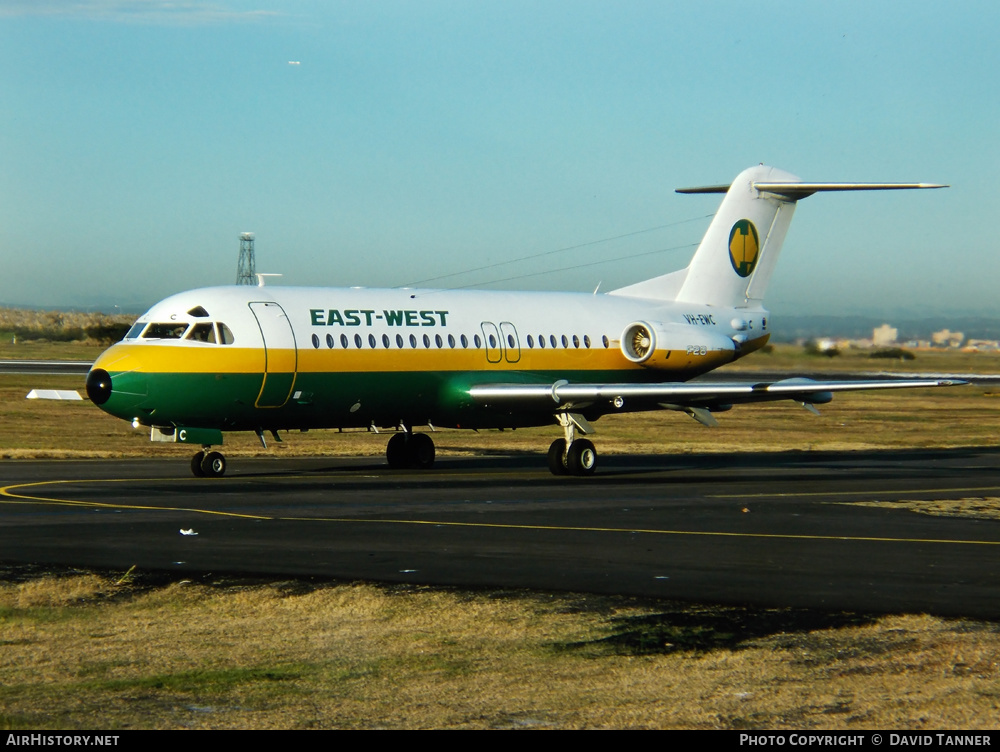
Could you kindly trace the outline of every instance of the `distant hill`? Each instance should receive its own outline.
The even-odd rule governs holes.
[[[802,316],[771,313],[769,324],[774,342],[790,342],[827,337],[858,339],[871,337],[873,329],[885,323],[898,328],[898,340],[929,339],[932,333],[945,329],[962,332],[966,338],[1000,340],[1000,318],[974,316],[944,315],[932,318],[910,319],[864,315],[848,316],[805,315]],[[39,310],[22,307],[0,307],[0,333],[21,331],[29,338],[43,338],[39,333],[47,331],[52,335],[62,331],[60,336],[45,336],[46,339],[85,339],[87,327],[123,327],[122,334],[139,314],[134,312],[107,313],[82,310]],[[74,335],[67,338],[66,331]]]
[[[886,323],[898,329],[898,340],[903,341],[915,339],[929,339],[932,333],[945,329],[962,332],[966,338],[983,339],[1000,339],[1000,319],[969,316],[943,316],[934,318],[908,319],[877,318],[870,316],[793,316],[772,314],[769,323],[774,341],[785,342],[823,337],[840,337],[853,339],[870,338],[874,328]]]
[[[22,340],[85,341],[90,340],[102,343],[110,343],[120,340],[135,319],[135,315],[120,313],[115,314],[93,313],[73,311],[46,311],[16,308],[0,308],[0,334]]]

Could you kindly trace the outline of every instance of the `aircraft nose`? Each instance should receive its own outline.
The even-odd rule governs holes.
[[[147,376],[143,369],[143,361],[126,347],[115,345],[98,358],[87,375],[85,385],[87,394],[93,403],[109,414],[128,420],[134,419],[141,409],[150,407],[146,404],[149,399],[147,384]]]
[[[86,391],[88,396],[95,405],[102,405],[106,403],[110,397],[112,392],[112,381],[110,375],[105,369],[95,368],[88,373],[86,380]]]

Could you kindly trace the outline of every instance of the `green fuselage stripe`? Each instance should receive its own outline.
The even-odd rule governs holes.
[[[473,385],[495,383],[550,384],[560,379],[583,382],[622,382],[627,372],[629,382],[662,380],[662,375],[651,371],[519,372],[504,371],[502,375],[481,372],[449,373],[433,372],[319,373],[296,373],[286,403],[271,408],[257,406],[265,374],[215,373],[111,373],[115,391],[102,409],[127,421],[137,417],[144,423],[159,425],[178,425],[235,430],[359,427],[407,424],[422,425],[430,421],[441,427],[492,428],[551,424],[553,411],[511,413],[475,404],[467,392]],[[612,411],[609,404],[596,412]]]

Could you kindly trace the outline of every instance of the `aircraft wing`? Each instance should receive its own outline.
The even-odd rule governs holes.
[[[609,403],[607,412],[618,410],[628,411],[631,403],[646,410],[653,406],[689,412],[699,421],[715,423],[708,413],[729,409],[732,405],[783,400],[792,400],[808,406],[831,402],[834,392],[906,388],[923,388],[960,385],[968,382],[949,379],[900,379],[821,381],[805,378],[790,378],[771,382],[694,382],[639,384],[631,383],[577,384],[561,381],[550,384],[489,384],[472,387],[469,392],[474,401],[483,406],[512,410],[563,411],[586,408],[605,402]]]

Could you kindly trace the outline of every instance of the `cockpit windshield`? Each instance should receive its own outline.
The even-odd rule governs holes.
[[[142,339],[181,339],[189,326],[185,323],[169,322],[171,323],[150,323],[142,335]]]
[[[145,328],[146,324],[145,322],[135,322],[122,339],[126,340],[138,338],[143,329]]]
[[[124,339],[167,340],[183,340],[213,344],[232,344],[235,338],[230,328],[222,322],[200,322],[190,325],[186,323],[176,322],[163,323],[159,322],[152,323],[136,322],[126,335]]]
[[[215,327],[214,323],[198,323],[193,325],[188,335],[188,339],[202,342],[215,344],[217,341]]]

